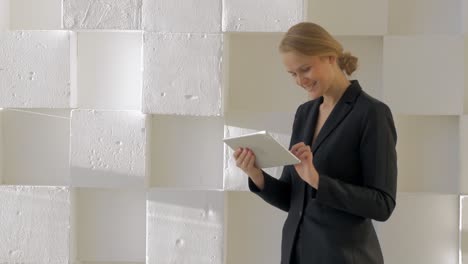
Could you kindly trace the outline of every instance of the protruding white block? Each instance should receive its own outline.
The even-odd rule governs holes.
[[[398,156],[398,190],[404,192],[420,192],[443,193],[449,194],[459,192],[460,176],[459,149],[460,145],[459,136],[459,118],[456,116],[404,116],[394,115],[396,129],[398,134],[397,150]]]
[[[267,33],[269,34],[232,34],[227,41],[229,46],[228,71],[229,80],[228,80],[226,112],[234,111],[265,112],[294,112],[301,103],[307,101],[307,94],[304,89],[296,85],[294,80],[290,76],[282,62],[281,55],[278,50],[278,45],[283,34]]]
[[[462,6],[462,2],[458,0],[438,1],[440,0],[388,0],[388,33],[394,35],[411,35],[426,34],[430,35],[447,34],[458,34],[461,32],[462,24],[462,18],[460,17],[463,13],[461,10]]]
[[[77,45],[80,52],[78,59],[77,71],[79,76],[78,107],[86,109],[141,110],[142,74],[142,32],[79,32]]]
[[[228,192],[227,203],[228,201],[227,212],[228,218],[227,241],[227,263],[278,263],[281,258],[281,231],[287,215],[286,213],[270,205],[252,193],[246,192]]]
[[[76,191],[76,219],[73,220],[77,222],[76,231],[77,259],[81,263],[145,263],[146,208],[146,191],[115,189],[78,188]]]
[[[10,28],[13,30],[61,30],[61,14],[62,0],[43,0],[39,1],[35,0],[10,0]]]
[[[70,109],[31,109],[27,110],[13,109],[5,109],[1,111],[3,116],[2,136],[3,146],[0,152],[3,152],[3,183],[11,185],[41,185],[58,186],[69,185],[70,179],[69,153],[70,117]]]
[[[223,170],[222,166],[223,154],[223,119],[218,117],[195,117],[160,115],[153,115],[151,121],[151,162],[152,166],[151,177],[151,187],[158,187],[217,189],[222,189],[222,176]]]
[[[388,3],[389,0],[365,0],[351,1],[329,0],[306,0],[308,3],[308,16],[307,20],[319,24],[332,34],[337,35],[384,35],[387,33]]]
[[[462,264],[468,262],[468,199],[466,194],[462,194],[464,195],[460,195],[460,219],[459,217],[460,224],[460,228],[459,232],[460,240],[459,261],[458,263]]]
[[[3,180],[5,168],[4,161],[4,152],[5,152],[3,131],[4,129],[3,121],[4,117],[4,109],[0,108],[0,185],[3,184]]]
[[[225,215],[224,211],[225,197],[224,193],[219,191],[170,191],[158,189],[152,189],[148,195],[147,208],[147,263],[192,263],[197,264],[207,263],[220,264],[225,263],[224,258],[225,251],[224,247],[225,243],[224,233],[225,227]]]
[[[147,31],[180,33],[187,32],[217,33],[221,31],[221,0],[206,0],[202,1],[192,0],[145,0],[143,3],[143,12],[142,16],[143,24],[143,30]]]
[[[77,0],[63,0],[63,27],[66,29],[80,30],[78,29],[103,29],[126,30],[137,30],[141,29],[142,0],[91,0],[87,1]]]
[[[10,27],[10,0],[0,0],[0,32],[4,31],[8,31]]]
[[[72,110],[71,131],[71,151],[70,156],[72,185],[83,187],[124,187],[143,188],[147,185],[146,172],[145,168],[147,155],[146,144],[147,139],[148,127],[146,115],[136,111],[107,111],[85,110]]]
[[[379,222],[375,222],[378,226],[378,235],[385,261],[385,263],[415,263],[436,264],[440,263],[453,264],[457,264],[458,260],[459,202],[459,195],[442,195],[419,193],[397,193],[396,207],[390,219],[383,223]]]
[[[71,64],[73,54],[76,55],[74,48],[76,42],[74,33],[63,31],[13,31],[9,32],[0,33],[0,74],[0,107],[41,108],[70,108],[71,94],[74,89],[75,84],[72,77]]]
[[[303,21],[304,13],[303,0],[291,0],[287,1],[283,0],[256,0],[252,1],[248,0],[223,0],[223,23],[222,25],[223,31],[233,32],[286,32],[289,28],[291,26],[299,22]]]
[[[190,115],[217,116],[221,115],[222,103],[221,71],[222,53],[222,34],[174,34],[144,33],[144,40],[143,111],[144,113]]]
[[[236,166],[236,162],[233,156],[234,151],[228,146],[224,144],[224,189],[231,190],[248,190],[248,177],[241,169]],[[224,133],[225,137],[241,136],[242,135],[257,132],[259,131],[257,130],[229,126],[225,126]],[[270,133],[271,135],[286,148],[289,148],[289,146],[291,135],[289,134]],[[268,173],[272,176],[276,178],[280,178],[283,168],[284,167],[274,167],[270,168],[262,169]]]
[[[460,143],[459,148],[460,146],[460,159],[459,157],[460,165],[460,171],[461,169],[460,175],[461,179],[460,180],[460,192],[463,193],[468,194],[468,115],[463,115],[459,117],[459,122],[460,128],[459,126]]]
[[[383,97],[394,113],[407,114],[442,115],[457,115],[463,113],[464,89],[464,57],[459,55],[464,53],[464,44],[462,36],[389,36],[384,38],[383,77]],[[444,52],[433,52],[436,50],[444,50]]]
[[[0,203],[1,213],[0,218],[2,223],[0,229],[0,263],[47,263],[56,264],[69,263],[70,200],[69,199],[70,192],[68,188],[58,187],[7,186],[0,186]]]

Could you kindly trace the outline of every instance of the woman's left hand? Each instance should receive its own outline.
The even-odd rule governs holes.
[[[304,141],[296,144],[291,147],[291,152],[302,161],[294,166],[297,172],[302,179],[310,185],[316,189],[318,188],[319,179],[319,175],[312,162],[313,158],[313,154],[311,150],[310,146],[304,144]]]

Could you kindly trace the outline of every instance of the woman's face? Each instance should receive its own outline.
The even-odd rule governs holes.
[[[309,56],[293,52],[286,52],[282,54],[283,62],[287,70],[295,80],[296,84],[300,86],[306,90],[311,98],[311,99],[315,99],[323,95],[329,88],[334,78],[333,64],[336,58],[332,56]]]

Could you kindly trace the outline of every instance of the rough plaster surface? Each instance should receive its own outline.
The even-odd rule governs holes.
[[[137,111],[107,111],[85,110],[73,110],[71,116],[71,151],[70,155],[72,184],[75,186],[86,186],[115,187],[119,186],[132,187],[146,187],[146,181],[145,163],[146,151],[146,116]]]
[[[283,32],[287,31],[289,27],[303,20],[303,0],[258,0],[254,1],[248,0],[223,0],[223,23],[222,25],[223,31],[233,32]]]
[[[147,0],[143,2],[142,26],[145,31],[182,33],[185,32],[216,33],[221,31],[221,0],[206,0],[202,1],[194,0],[173,0],[169,1],[151,0]]]
[[[222,34],[176,34],[144,33],[144,57],[143,92],[143,113],[212,116],[221,115],[222,103],[221,70]]]
[[[141,29],[141,16],[142,0],[90,0],[86,1],[82,0],[63,0],[63,27],[67,29],[72,29],[76,30],[81,29],[104,29],[127,30],[137,30]]]
[[[12,31],[8,32],[0,33],[0,107],[10,107],[31,108],[35,107],[50,108],[66,108],[70,107],[71,90],[72,83],[71,79],[70,66],[71,49],[72,45],[75,40],[75,34],[65,31]]]
[[[1,210],[0,217],[0,263],[24,263],[59,264],[68,263],[69,257],[70,202],[69,198],[70,192],[68,188],[60,187],[7,186],[0,186],[0,206]]]
[[[171,191],[154,189],[148,194],[147,209],[147,263],[184,263],[199,264],[216,263],[220,264],[224,263],[224,193],[216,191],[198,191],[194,190],[186,191]]]

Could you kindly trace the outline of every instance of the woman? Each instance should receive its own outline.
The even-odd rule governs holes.
[[[344,264],[348,263],[371,264],[384,263],[381,248],[371,220],[386,221],[392,213],[395,207],[397,179],[397,159],[396,146],[397,136],[391,111],[387,105],[364,92],[357,80],[348,80],[345,74],[350,75],[357,67],[357,58],[348,53],[343,53],[343,48],[330,34],[317,24],[311,23],[300,23],[290,28],[280,43],[279,49],[285,66],[298,85],[305,89],[312,99],[298,107],[292,130],[290,150],[301,162],[295,165],[285,166],[279,181],[255,166],[255,155],[250,149],[240,148],[233,153],[237,165],[249,176],[248,182],[250,190],[272,205],[289,213],[282,231],[281,264]]]

